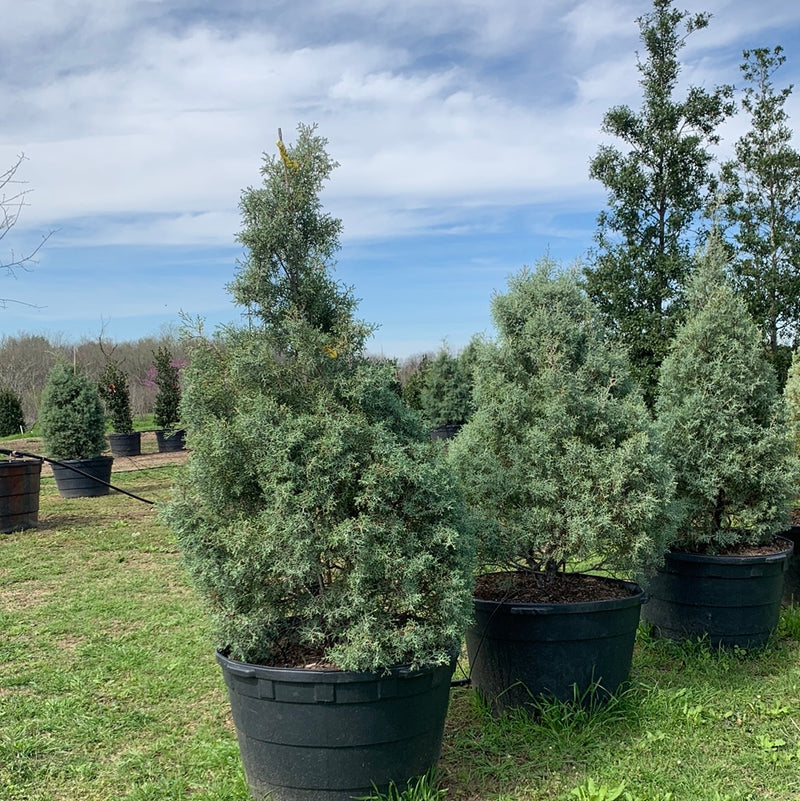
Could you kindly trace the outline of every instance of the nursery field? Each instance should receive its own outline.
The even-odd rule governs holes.
[[[167,801],[174,799],[245,801],[248,797],[224,690],[202,604],[185,577],[173,536],[157,520],[157,504],[165,500],[179,465],[141,465],[113,477],[122,488],[156,502],[153,507],[123,495],[67,500],[58,497],[51,477],[43,478],[39,528],[0,537],[0,798],[4,801]],[[556,704],[542,707],[537,718],[491,719],[469,687],[454,687],[437,781],[443,801],[577,799],[584,801],[734,801],[800,798],[800,608],[786,607],[777,636],[765,651],[719,653],[701,645],[686,646],[655,640],[639,631],[630,686],[616,701],[587,713]]]

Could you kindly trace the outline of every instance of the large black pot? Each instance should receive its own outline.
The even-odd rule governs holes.
[[[111,477],[113,457],[109,456],[99,456],[90,459],[72,460],[64,460],[52,463],[53,474],[60,496],[66,498],[89,497],[101,496],[108,494],[110,490],[109,484]]]
[[[548,604],[544,603],[499,602],[474,599],[474,624],[467,629],[466,639],[473,685],[490,705],[493,715],[501,715],[508,710],[528,707],[539,698],[552,698],[564,701],[580,700],[585,703],[610,696],[629,678],[633,649],[644,593],[638,585],[611,579],[601,579],[610,583],[625,586],[631,593],[628,597],[588,602]]]
[[[158,452],[173,452],[183,450],[185,446],[185,429],[179,429],[177,430],[156,430],[155,433],[157,442]]]
[[[649,600],[643,615],[657,634],[672,639],[706,638],[712,646],[751,648],[763,646],[778,624],[785,574],[793,546],[790,540],[778,537],[785,549],[773,554],[753,556],[711,555],[670,551],[665,556],[665,562],[648,587]]]
[[[443,440],[447,440],[455,438],[463,426],[463,424],[447,423],[436,427],[430,430],[430,437],[432,441]]]
[[[398,668],[385,675],[339,671],[272,668],[234,661],[216,652],[226,682],[246,777],[251,792],[258,801],[268,796],[276,801],[347,801],[354,797],[371,795],[375,787],[385,792],[391,782],[404,789],[408,780],[425,774],[438,760],[448,704],[452,665],[415,671]]]
[[[128,433],[108,433],[108,438],[111,452],[113,456],[126,457],[137,456],[141,454],[141,432],[130,432]]]
[[[0,533],[5,533],[22,530],[37,526],[38,517],[40,490],[41,460],[37,459],[12,459],[10,460],[0,460]]]

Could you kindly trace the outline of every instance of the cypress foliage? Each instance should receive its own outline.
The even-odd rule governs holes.
[[[463,501],[440,452],[430,442],[417,414],[398,397],[394,366],[367,360],[363,347],[372,327],[356,319],[353,292],[333,279],[331,257],[338,247],[339,222],[324,214],[318,194],[335,165],[313,127],[301,126],[294,146],[278,143],[278,157],[264,156],[263,186],[244,190],[240,203],[243,225],[240,237],[247,254],[230,288],[234,299],[247,310],[248,325],[223,328],[214,339],[196,336],[184,377],[183,413],[191,449],[188,469],[164,515],[177,534],[190,573],[213,612],[219,644],[235,659],[272,665],[323,662],[348,670],[380,671],[398,664],[444,664],[458,647],[471,609],[472,541],[463,521]]]
[[[626,356],[614,346],[573,271],[559,272],[555,263],[544,258],[533,271],[525,269],[510,279],[507,293],[493,298],[492,313],[499,338],[480,347],[475,371],[477,411],[449,448],[449,458],[467,490],[468,501],[482,519],[479,555],[481,566],[552,572],[562,568],[604,567],[625,575],[647,571],[661,553],[669,521],[666,511],[672,480],[651,438],[649,416],[640,391],[631,377]]]
[[[778,393],[775,374],[766,360],[759,331],[725,277],[726,258],[724,246],[715,232],[697,265],[689,290],[690,310],[662,366],[656,412],[664,450],[676,473],[676,496],[681,508],[674,547],[683,550],[720,550],[740,544],[765,543],[785,527],[789,507],[796,491],[798,472],[782,399]]]

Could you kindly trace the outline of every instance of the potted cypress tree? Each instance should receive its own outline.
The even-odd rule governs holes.
[[[98,388],[111,424],[112,432],[107,435],[112,455],[117,456],[138,456],[141,452],[141,432],[133,431],[133,419],[130,402],[130,393],[127,375],[120,366],[111,360],[107,359],[104,372],[99,382]]]
[[[53,474],[61,497],[90,497],[108,494],[113,458],[102,454],[106,446],[104,412],[97,387],[77,366],[60,363],[52,367],[43,391],[39,411],[39,423],[45,451],[52,460]]]
[[[507,293],[493,298],[492,313],[498,337],[479,348],[475,373],[476,412],[449,447],[449,457],[466,490],[468,503],[480,522],[474,623],[466,632],[473,683],[498,715],[512,708],[524,708],[539,696],[570,700],[612,694],[628,676],[644,592],[633,580],[655,565],[668,533],[671,478],[651,436],[649,415],[640,392],[630,375],[626,356],[610,340],[574,271],[561,271],[547,258],[532,271],[526,269],[510,279]]]
[[[248,325],[225,327],[212,338],[195,335],[184,377],[182,411],[191,450],[188,466],[164,515],[176,533],[190,574],[213,612],[218,646],[217,659],[225,676],[247,779],[254,797],[348,799],[424,774],[438,759],[454,658],[471,608],[472,541],[463,523],[463,504],[453,476],[421,425],[419,415],[404,405],[397,392],[393,365],[366,359],[363,345],[372,328],[354,318],[356,300],[331,274],[341,223],[322,211],[319,192],[335,166],[314,127],[301,126],[294,147],[278,142],[278,157],[264,156],[263,186],[242,192],[240,240],[247,254],[229,288],[236,302],[247,310]]]
[[[680,508],[675,537],[650,588],[650,600],[643,614],[658,631],[671,638],[706,637],[712,645],[754,647],[763,645],[778,623],[785,570],[792,550],[790,541],[775,535],[785,529],[798,481],[797,461],[774,371],[765,358],[759,332],[726,279],[724,246],[715,232],[698,262],[689,290],[690,310],[661,368],[656,413],[666,455],[676,474],[676,497]]]
[[[154,420],[158,452],[170,452],[182,450],[185,445],[185,430],[179,427],[181,393],[179,368],[167,346],[163,345],[153,352],[155,380],[157,391],[154,407]]]

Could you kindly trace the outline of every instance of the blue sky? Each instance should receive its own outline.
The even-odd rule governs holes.
[[[361,298],[360,316],[380,326],[369,349],[399,358],[447,344],[457,350],[475,333],[490,331],[489,301],[512,273],[548,254],[568,264],[584,256],[591,246],[596,216],[605,204],[604,188],[588,178],[588,164],[600,144],[602,115],[613,104],[641,104],[634,56],[640,47],[636,18],[652,9],[646,0],[233,0],[0,0],[0,89],[5,111],[0,137],[0,168],[27,156],[17,176],[27,182],[29,205],[0,245],[0,262],[33,246],[53,230],[32,271],[0,276],[0,297],[18,300],[0,309],[0,335],[42,332],[74,342],[82,338],[137,339],[178,323],[180,313],[204,317],[210,327],[239,316],[225,289],[237,268],[240,190],[258,183],[263,151],[273,152],[278,127],[292,141],[298,122],[316,122],[339,166],[322,197],[327,210],[344,221],[336,275]],[[677,0],[676,8],[712,12],[711,26],[691,36],[682,54],[684,82],[707,87],[739,81],[742,48],[784,46],[788,62],[775,78],[778,86],[800,82],[800,4],[779,0]],[[717,156],[726,159],[748,122],[742,114],[726,124]],[[800,126],[799,89],[786,106],[793,123]]]

